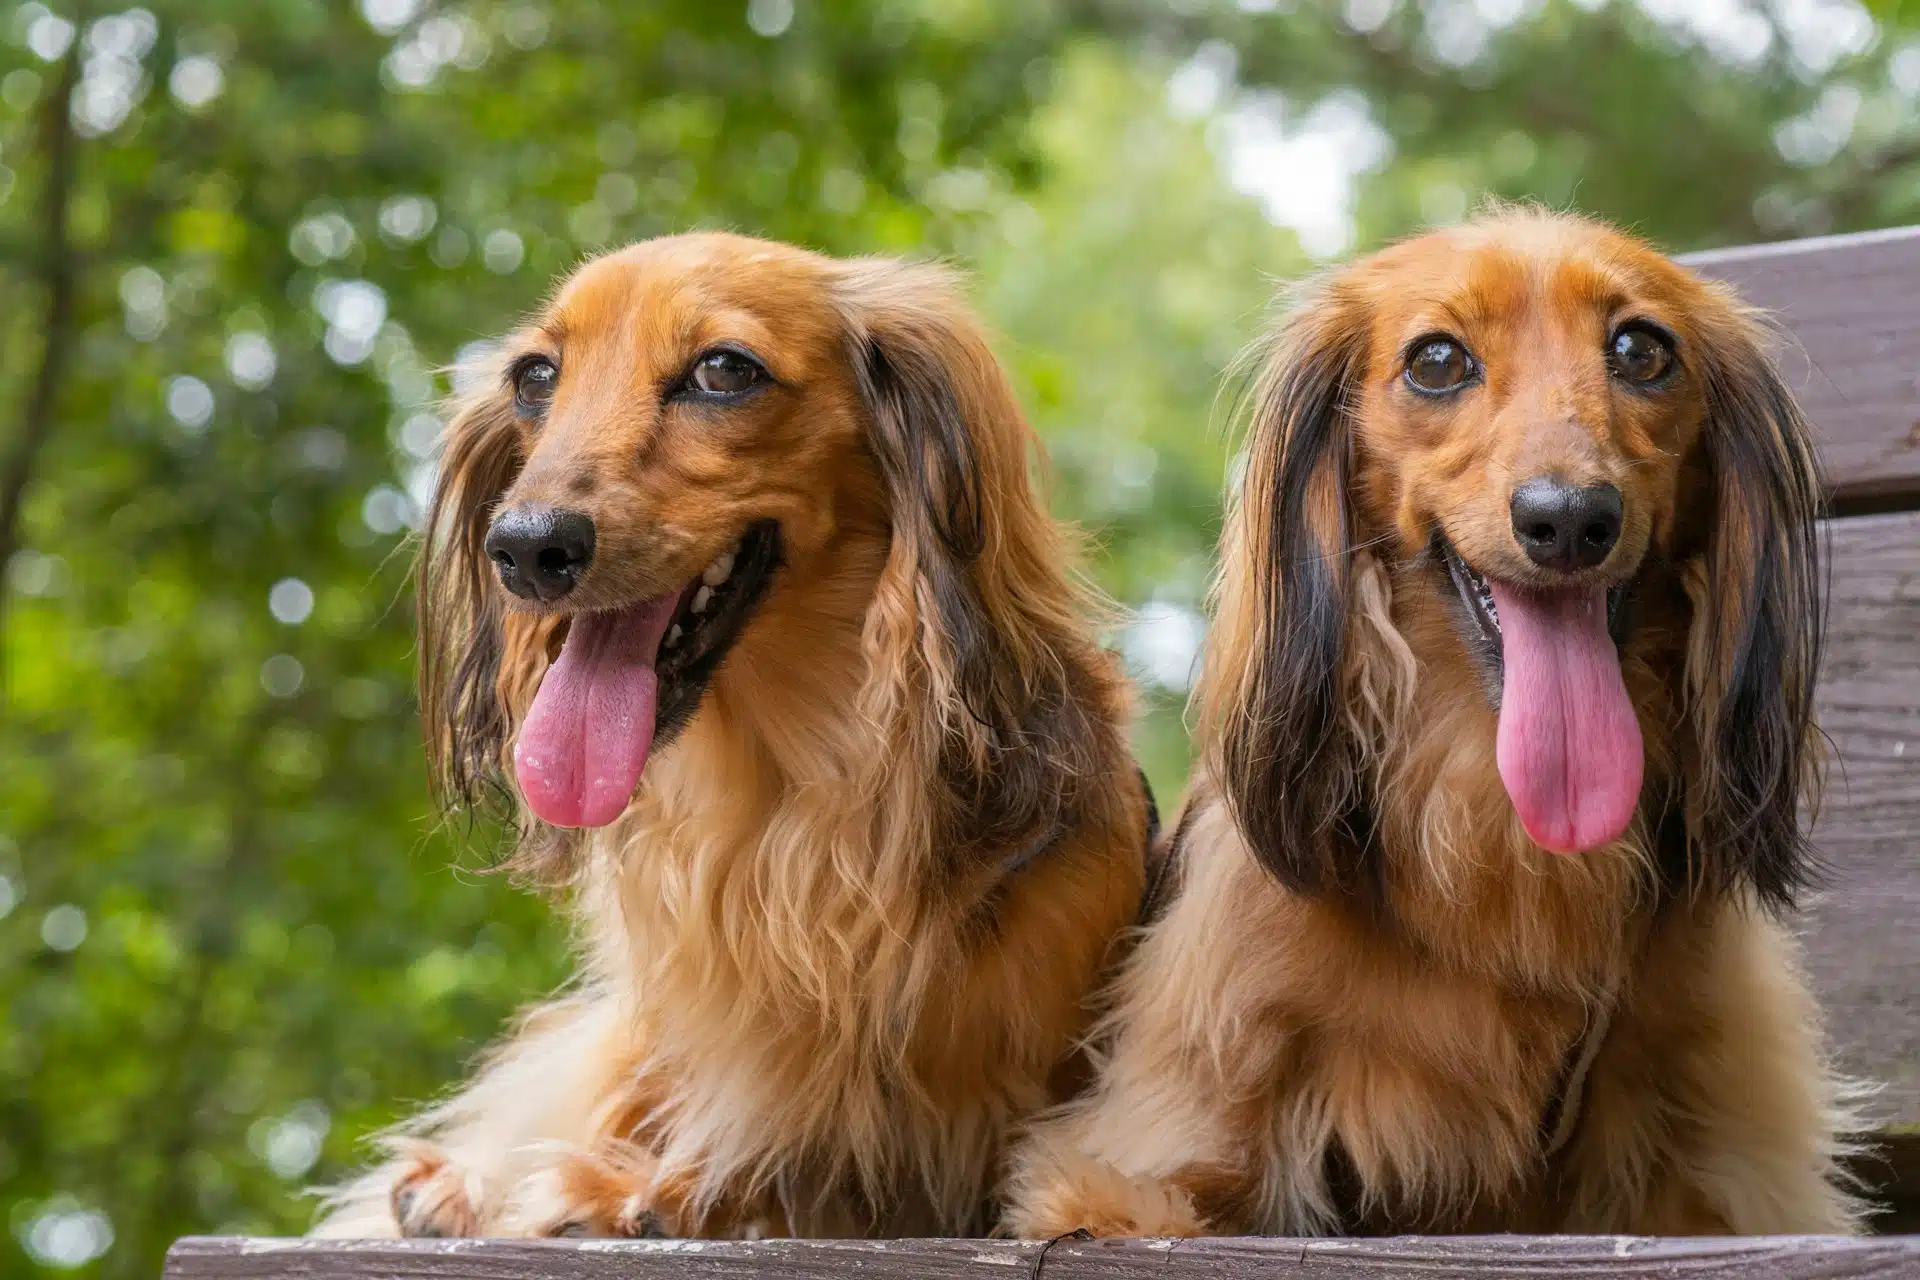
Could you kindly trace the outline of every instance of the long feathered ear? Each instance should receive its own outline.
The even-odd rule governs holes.
[[[1768,906],[1785,909],[1813,877],[1814,866],[1799,810],[1817,780],[1819,756],[1812,704],[1825,625],[1825,596],[1819,560],[1821,489],[1809,424],[1766,353],[1764,327],[1726,292],[1717,289],[1696,343],[1705,410],[1700,446],[1714,495],[1713,520],[1695,593],[1695,614],[1689,648],[1692,727],[1700,763],[1687,791],[1688,828],[1699,867],[1717,889],[1747,883]]]
[[[483,544],[495,503],[515,479],[522,462],[515,418],[495,379],[487,377],[483,387],[458,408],[446,432],[437,485],[426,523],[418,567],[418,695],[430,767],[438,798],[446,805],[475,805],[501,770],[511,724],[498,693],[506,638],[498,589]]]
[[[995,844],[1046,831],[1067,820],[1084,780],[1098,776],[1108,730],[1092,704],[1075,638],[1085,622],[1086,593],[1068,576],[1062,535],[1040,505],[1027,469],[1038,447],[978,323],[959,301],[952,274],[935,267],[868,259],[845,265],[837,281],[849,358],[869,421],[869,444],[885,491],[893,540],[868,624],[868,648],[881,665],[915,664],[934,702],[937,766],[949,793],[951,817],[967,843]]]
[[[1350,419],[1354,389],[1368,354],[1363,304],[1342,294],[1337,282],[1311,290],[1276,331],[1256,385],[1243,475],[1223,533],[1221,574],[1215,592],[1215,622],[1200,697],[1211,765],[1253,854],[1284,884],[1303,893],[1364,889],[1373,839],[1361,818],[1358,746],[1348,725],[1347,648],[1353,590],[1354,521],[1349,492],[1355,449]]]

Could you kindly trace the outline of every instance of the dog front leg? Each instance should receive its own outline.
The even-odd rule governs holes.
[[[1248,1230],[1253,1224],[1241,1221],[1253,1189],[1254,1137],[1267,1119],[1225,1099],[1249,1095],[1212,1076],[1204,1054],[1188,1052],[1173,1028],[1152,1026],[1150,1015],[1127,1026],[1090,1093],[1034,1126],[1012,1152],[1003,1229],[1022,1238],[1049,1238],[1082,1229],[1098,1236],[1188,1237]]]
[[[610,1116],[633,1115],[644,1100],[638,1079],[642,1033],[621,1001],[581,994],[536,1008],[488,1057],[483,1066],[458,1093],[411,1122],[386,1142],[391,1159],[331,1195],[316,1235],[337,1237],[498,1235],[506,1230],[510,1193],[529,1176],[551,1164],[550,1151],[589,1149],[606,1135]]]

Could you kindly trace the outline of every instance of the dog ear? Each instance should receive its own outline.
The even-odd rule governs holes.
[[[483,544],[496,502],[516,478],[523,461],[513,408],[489,374],[484,387],[458,406],[444,435],[439,477],[425,525],[418,565],[418,695],[429,762],[437,796],[444,805],[475,805],[501,772],[512,724],[498,693],[507,639],[498,588]],[[532,656],[530,646],[515,645],[515,661]]]
[[[1359,750],[1346,710],[1351,692],[1347,656],[1354,587],[1354,533],[1349,491],[1355,448],[1350,420],[1353,392],[1368,355],[1363,304],[1343,295],[1337,282],[1314,289],[1292,310],[1270,342],[1255,388],[1243,475],[1222,536],[1222,571],[1215,590],[1215,630],[1200,694],[1211,765],[1253,854],[1281,883],[1301,892],[1355,891],[1366,887],[1374,842],[1360,790]]]
[[[1097,776],[1098,745],[1109,735],[1076,680],[1085,670],[1066,649],[1084,618],[1086,591],[1063,571],[1067,548],[1034,492],[1028,468],[1038,446],[979,324],[959,301],[953,276],[939,268],[879,260],[847,263],[838,283],[847,345],[893,530],[889,556],[868,619],[868,648],[892,664],[915,664],[936,708],[937,767],[946,784],[953,818],[973,844],[999,844],[1049,830],[1073,810],[1082,781]]]
[[[1695,344],[1705,406],[1700,447],[1715,498],[1689,644],[1690,712],[1699,765],[1688,789],[1688,824],[1693,852],[1710,884],[1724,888],[1744,882],[1769,906],[1784,909],[1815,875],[1810,846],[1800,823],[1800,807],[1817,783],[1819,754],[1812,704],[1824,631],[1826,602],[1819,555],[1822,494],[1809,424],[1766,352],[1765,329],[1726,292],[1717,289]]]

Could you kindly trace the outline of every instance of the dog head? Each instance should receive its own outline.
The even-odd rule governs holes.
[[[1495,767],[1528,835],[1545,848],[1571,853],[1606,845],[1626,831],[1641,801],[1648,732],[1621,673],[1655,576],[1690,589],[1689,677],[1675,694],[1687,717],[1685,804],[1693,853],[1722,879],[1747,878],[1767,900],[1783,901],[1803,877],[1806,849],[1797,825],[1822,617],[1814,544],[1819,494],[1807,424],[1767,358],[1762,327],[1731,295],[1630,238],[1577,218],[1507,211],[1396,245],[1325,279],[1282,326],[1261,382],[1243,489],[1228,535],[1222,602],[1250,619],[1215,679],[1220,767],[1248,835],[1282,877],[1304,885],[1342,878],[1329,850],[1367,805],[1341,708],[1356,694],[1347,657],[1357,547],[1403,565],[1420,564],[1423,600],[1394,600],[1401,625],[1445,613],[1442,645],[1414,646],[1423,663],[1471,663],[1498,728]]]
[[[1025,829],[1053,807],[1034,718],[1067,701],[1051,636],[1068,629],[1078,597],[1063,575],[1064,553],[1028,482],[1031,437],[982,334],[941,269],[879,260],[839,261],[785,246],[717,233],[644,242],[583,266],[532,321],[508,339],[492,370],[452,419],[421,566],[422,708],[443,786],[462,799],[504,763],[510,739],[519,792],[533,815],[556,827],[604,826],[623,813],[647,763],[693,717],[710,687],[761,667],[794,673],[782,695],[805,698],[804,654],[847,650],[895,691],[914,686],[935,703],[926,720],[955,803],[984,824]]]

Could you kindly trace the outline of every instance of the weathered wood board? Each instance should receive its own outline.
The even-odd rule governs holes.
[[[1822,725],[1837,750],[1815,831],[1817,848],[1832,869],[1829,887],[1813,899],[1801,927],[1811,972],[1843,1070],[1884,1087],[1871,1109],[1881,1121],[1920,1126],[1920,513],[1838,519],[1830,524],[1831,607],[1829,641],[1817,695]]]
[[[1903,510],[1920,504],[1920,226],[1714,251],[1682,258],[1691,266],[1736,285],[1748,302],[1770,311],[1792,336],[1792,344],[1780,356],[1783,368],[1819,431],[1821,458],[1839,512]]]
[[[1161,1280],[1311,1277],[1315,1280],[1445,1280],[1455,1278],[1604,1275],[1612,1280],[1664,1277],[1710,1280],[1734,1278],[1920,1277],[1920,1236],[1858,1240],[1794,1237],[1664,1240],[1623,1237],[1527,1237],[1508,1236],[1355,1240],[1214,1239],[1194,1241],[1100,1241],[1064,1239],[1048,1244],[966,1240],[701,1242],[457,1241],[440,1240],[360,1242],[188,1238],[170,1252],[166,1280],[644,1280],[649,1277],[719,1280],[725,1277],[782,1280],[859,1276],[880,1280],[1000,1280],[1007,1277],[1042,1277],[1046,1280]]]

